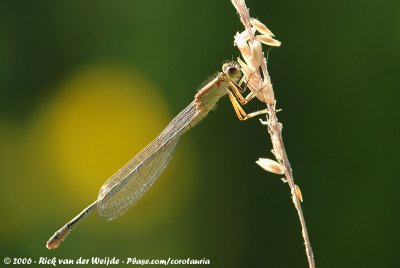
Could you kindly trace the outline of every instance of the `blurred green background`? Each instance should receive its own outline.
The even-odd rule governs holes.
[[[86,257],[189,258],[209,258],[213,267],[307,267],[299,224],[287,187],[278,176],[264,172],[253,162],[260,157],[271,157],[269,136],[257,119],[241,122],[236,117],[227,98],[221,100],[218,109],[184,137],[171,164],[139,204],[114,222],[103,222],[93,215],[75,231],[57,251],[48,251],[44,243],[57,229],[97,198],[98,191],[107,178],[157,135],[173,117],[192,100],[197,88],[205,78],[220,70],[223,61],[237,58],[238,52],[233,46],[233,36],[242,26],[230,1],[127,1],[2,1],[0,5],[0,198],[2,214],[0,233],[1,263],[4,257],[50,257],[71,258]],[[318,267],[399,267],[400,179],[396,169],[399,165],[400,5],[400,1],[283,1],[247,0],[251,13],[266,24],[282,43],[282,47],[270,50],[268,63],[280,112],[278,116],[284,125],[284,139],[297,183],[301,187],[304,198],[303,206]],[[245,109],[251,111],[264,107],[255,101]]]

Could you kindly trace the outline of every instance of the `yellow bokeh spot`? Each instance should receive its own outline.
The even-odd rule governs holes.
[[[97,198],[98,191],[103,183],[160,132],[173,117],[153,85],[135,71],[96,66],[80,72],[64,83],[47,105],[40,110],[32,125],[32,130],[28,139],[31,144],[31,150],[42,155],[32,160],[39,169],[47,170],[47,178],[41,178],[41,183],[48,185],[52,192],[48,199],[57,199],[54,204],[66,206],[71,205],[83,208]],[[190,153],[181,158],[178,150],[177,159],[173,159],[172,163],[150,191],[151,200],[146,197],[134,209],[126,213],[136,215],[134,223],[124,221],[131,226],[136,225],[146,229],[154,223],[161,223],[162,219],[171,216],[181,204],[188,203],[194,183],[194,159],[193,148]],[[189,139],[185,139],[184,151],[191,147]],[[67,214],[62,219],[71,215]]]

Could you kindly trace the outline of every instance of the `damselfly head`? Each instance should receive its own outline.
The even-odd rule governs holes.
[[[238,82],[240,79],[242,75],[242,72],[240,71],[240,67],[236,62],[232,61],[224,64],[223,65],[222,69],[223,73],[233,80],[234,82]]]

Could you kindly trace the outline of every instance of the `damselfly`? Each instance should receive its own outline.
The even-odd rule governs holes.
[[[234,61],[223,65],[222,71],[210,82],[198,91],[191,103],[175,117],[159,135],[110,178],[100,189],[97,200],[90,205],[60,229],[51,237],[47,243],[47,248],[52,249],[58,248],[59,246],[74,228],[96,209],[100,219],[108,221],[112,220],[123,214],[139,200],[145,194],[160,175],[167,165],[174,152],[181,135],[194,126],[207,115],[221,97],[228,94],[236,113],[240,120],[244,120],[260,114],[265,113],[265,110],[247,114],[245,113],[240,104],[245,104],[256,95],[251,93],[245,98],[240,94],[244,91],[240,87],[242,74],[238,65]]]

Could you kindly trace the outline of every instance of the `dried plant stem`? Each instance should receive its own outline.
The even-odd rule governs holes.
[[[285,175],[285,180],[289,185],[293,202],[298,214],[301,225],[304,242],[309,265],[310,268],[315,268],[315,263],[312,249],[308,234],[304,217],[300,202],[302,199],[300,188],[295,184],[291,168],[284,146],[282,135],[282,125],[278,120],[277,115],[275,95],[267,68],[267,63],[261,48],[261,43],[271,46],[280,46],[280,42],[274,39],[274,35],[264,24],[257,20],[250,17],[249,11],[244,0],[231,0],[239,15],[241,21],[246,30],[235,35],[235,44],[239,49],[244,60],[238,59],[242,71],[247,81],[247,85],[252,92],[249,96],[252,98],[256,97],[262,102],[266,103],[267,109],[261,112],[267,114],[267,121],[261,121],[267,127],[271,140],[273,149],[272,151],[277,161],[269,159],[262,159],[258,164],[268,171],[273,173]],[[260,34],[255,35],[256,31]]]
[[[295,185],[291,167],[285,149],[282,137],[282,124],[278,120],[276,114],[275,105],[268,104],[267,107],[268,115],[267,120],[267,124],[269,135],[270,135],[274,154],[279,163],[285,167],[285,176],[291,191],[293,203],[297,211],[298,215],[301,225],[304,242],[309,265],[310,268],[315,268],[315,264],[314,257],[311,245],[309,238],[304,216],[299,199],[295,192]]]

